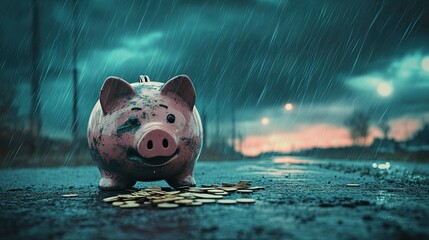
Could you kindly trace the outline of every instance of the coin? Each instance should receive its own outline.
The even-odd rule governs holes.
[[[237,191],[237,188],[233,187],[225,187],[221,188],[221,189],[227,192],[232,192]]]
[[[346,184],[347,187],[360,187],[360,184]]]
[[[217,201],[213,199],[212,199],[195,199],[196,202],[207,203],[213,203]]]
[[[225,204],[236,204],[237,202],[236,200],[230,199],[221,199],[216,201],[218,202],[216,203]]]
[[[215,189],[210,189],[206,191],[209,193],[224,193],[224,191],[223,190]]]
[[[226,192],[219,192],[217,193],[213,193],[216,195],[220,195],[225,196],[229,194]]]
[[[125,208],[137,208],[141,205],[137,203],[131,203],[129,204],[123,204],[118,207]]]
[[[249,187],[246,189],[251,190],[262,190],[266,188],[262,186],[255,186],[253,187]]]
[[[183,200],[177,200],[173,203],[184,205],[189,205],[193,203],[193,200],[185,199],[181,199]]]
[[[164,193],[168,195],[173,195],[178,194],[181,192],[179,191],[173,191],[169,192]]]
[[[104,202],[113,202],[118,200],[120,199],[116,196],[111,196],[113,197],[108,197],[103,199]]]
[[[203,202],[194,202],[196,201],[192,202],[193,203],[188,206],[199,206],[203,205]]]
[[[70,198],[77,197],[80,195],[76,194],[65,194],[61,196],[64,198]]]
[[[237,190],[237,193],[252,193],[253,191],[254,190],[242,189],[241,190]]]
[[[156,206],[159,208],[167,208],[165,209],[170,208],[175,208],[179,207],[179,205],[174,203],[161,203]]]
[[[255,203],[256,201],[255,199],[249,198],[238,198],[240,199],[236,199],[237,203]]]
[[[198,198],[213,199],[219,199],[224,197],[220,195],[209,194],[201,193],[193,193],[194,196]]]
[[[115,206],[119,206],[124,204],[126,203],[119,201],[115,201],[117,202],[112,202],[112,205]]]

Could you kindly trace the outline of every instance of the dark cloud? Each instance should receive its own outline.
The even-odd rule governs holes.
[[[139,74],[147,74],[155,80],[164,81],[177,74],[188,74],[193,80],[197,89],[199,106],[210,113],[216,109],[215,105],[227,112],[232,104],[241,110],[270,108],[288,101],[305,104],[355,101],[359,93],[347,85],[348,79],[388,67],[394,60],[411,51],[428,52],[429,30],[428,5],[423,1],[227,1],[94,1],[78,1],[79,36],[80,102],[81,119],[83,126],[103,81],[108,75],[117,75],[134,82]],[[71,38],[73,1],[50,1],[40,1],[42,79],[45,93],[62,93],[63,106],[45,107],[42,114],[47,119],[70,106],[69,83],[71,79]],[[0,29],[4,34],[0,38],[0,63],[2,83],[12,82],[26,85],[31,77],[31,1],[1,1],[0,6]],[[419,95],[413,109],[424,109],[418,101],[428,100],[425,95]],[[50,106],[53,102],[44,96],[42,102]]]

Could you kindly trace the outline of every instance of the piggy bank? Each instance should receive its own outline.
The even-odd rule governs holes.
[[[87,133],[88,141],[92,157],[98,166],[101,174],[99,185],[100,190],[123,190],[131,187],[138,181],[145,181],[166,180],[169,185],[173,187],[196,185],[193,175],[194,167],[201,151],[203,131],[199,114],[194,104],[196,96],[194,87],[190,79],[183,75],[172,78],[164,84],[159,82],[151,82],[147,76],[140,76],[138,83],[129,83],[119,77],[108,77],[103,84],[99,98],[92,111],[89,121]]]

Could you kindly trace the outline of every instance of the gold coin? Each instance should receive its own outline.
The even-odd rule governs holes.
[[[224,197],[221,195],[208,194],[202,193],[193,193],[194,196],[198,198],[211,199],[219,199]]]
[[[195,199],[196,202],[207,203],[213,203],[217,201],[214,199]]]
[[[220,192],[218,193],[213,193],[216,195],[220,195],[225,196],[229,194],[226,192]]]
[[[137,203],[131,203],[129,204],[123,204],[118,207],[125,208],[137,208],[141,205]]]
[[[104,202],[114,202],[119,200],[120,199],[116,196],[111,196],[113,197],[108,197],[103,199]]]
[[[161,203],[156,206],[159,208],[175,208],[179,207],[179,205],[174,203]]]
[[[237,193],[252,193],[253,191],[254,190],[242,189],[241,190],[237,190]]]
[[[173,195],[178,194],[181,192],[179,191],[171,191],[169,192],[164,193],[167,195]]]
[[[255,199],[249,198],[240,198],[235,200],[237,201],[235,202],[240,203],[255,203],[256,201]]]
[[[224,191],[223,190],[215,189],[210,189],[206,191],[209,193],[224,193]]]
[[[218,202],[216,203],[225,204],[236,204],[237,202],[236,200],[230,199],[221,199],[216,201]]]
[[[155,204],[169,202],[173,202],[177,200],[181,200],[185,198],[181,197],[174,197],[172,198],[168,198],[162,199],[154,200],[151,202]]]
[[[77,197],[80,195],[76,194],[65,194],[61,196],[64,198],[70,198]]]
[[[179,194],[178,195],[178,196],[183,197],[190,198],[195,196],[191,193],[181,193]]]
[[[347,187],[360,187],[360,184],[346,184]]]
[[[119,206],[124,204],[126,203],[119,201],[115,201],[117,202],[112,202],[112,205],[115,206]]]
[[[246,189],[251,190],[262,190],[266,188],[262,186],[255,186],[253,187],[249,187]]]
[[[184,205],[189,205],[193,203],[193,200],[185,199],[181,199],[183,200],[178,200],[174,201],[174,203]]]
[[[225,187],[221,188],[221,189],[227,192],[232,192],[237,191],[237,188],[233,187]]]

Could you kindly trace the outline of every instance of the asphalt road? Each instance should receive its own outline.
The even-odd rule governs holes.
[[[250,205],[231,205],[209,204],[198,207],[183,207],[175,209],[163,210],[148,205],[135,209],[120,209],[103,202],[103,198],[118,194],[118,192],[102,192],[97,189],[99,174],[96,167],[88,167],[0,170],[0,238],[5,239],[166,239],[429,239],[429,173],[427,165],[392,163],[388,170],[371,167],[371,162],[361,162],[350,164],[339,161],[302,161],[298,159],[285,158],[265,161],[216,162],[201,162],[197,164],[195,175],[198,184],[219,184],[225,182],[237,182],[244,179],[252,180],[253,185],[266,186],[265,190],[257,191],[245,196],[257,199],[257,203]],[[167,186],[164,182],[139,183],[137,187],[158,185]],[[62,198],[61,194],[78,193],[78,198]],[[236,198],[243,197],[240,193],[234,193],[226,198]],[[347,187],[349,183],[360,184],[360,187]]]

